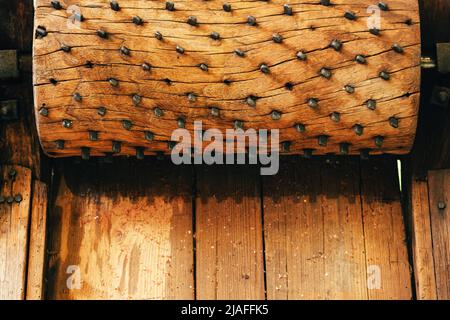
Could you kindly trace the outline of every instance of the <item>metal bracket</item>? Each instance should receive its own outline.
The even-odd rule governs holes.
[[[0,120],[8,121],[17,120],[19,117],[18,105],[18,101],[16,100],[7,100],[5,101],[0,101]]]
[[[438,71],[441,73],[450,73],[450,43],[437,43],[437,59]]]

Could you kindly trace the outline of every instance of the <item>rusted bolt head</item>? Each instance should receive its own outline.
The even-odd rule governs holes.
[[[211,115],[215,117],[219,117],[220,115],[220,109],[216,107],[211,107],[210,112],[211,110]]]
[[[122,120],[122,124],[123,128],[127,130],[131,130],[132,126],[132,122],[129,120]]]
[[[169,1],[167,1],[165,5],[166,10],[170,11],[174,11],[175,9],[175,4],[173,2]]]
[[[337,39],[333,39],[330,43],[330,45],[328,45],[336,51],[340,51],[342,48],[342,43],[341,41]]]
[[[99,37],[105,39],[109,38],[108,37],[108,33],[105,31],[101,29],[98,29],[100,30],[96,30],[98,31],[96,32]]]
[[[349,154],[349,150],[350,144],[348,143],[340,143],[339,146],[339,151],[341,155],[347,155]]]
[[[198,24],[197,18],[194,16],[189,16],[187,20],[187,23],[192,26],[197,26]]]
[[[355,88],[351,85],[345,85],[344,89],[347,93],[352,94],[355,92]]]
[[[355,61],[361,64],[365,64],[366,62],[366,58],[362,55],[358,55],[355,57]]]
[[[385,11],[389,10],[389,8],[387,4],[383,2],[379,2],[378,5],[378,6],[381,10]]]
[[[314,98],[309,98],[307,102],[309,106],[310,107],[316,109],[314,108],[318,108],[318,99]]]
[[[99,132],[90,130],[88,133],[89,137],[89,140],[92,141],[97,141],[98,139],[98,133]]]
[[[269,74],[270,72],[270,71],[269,67],[265,64],[261,64],[260,69],[261,72],[265,74]]]
[[[214,33],[213,31],[210,35],[210,38],[214,40],[218,40],[220,39],[220,35],[219,33],[214,31]]]
[[[160,33],[162,32],[156,31],[155,34],[154,33],[156,39],[161,41],[162,39],[163,41],[163,35]]]
[[[273,110],[271,113],[271,118],[274,120],[280,120],[282,115],[281,112],[277,111],[278,110]]]
[[[301,51],[299,51],[298,53],[297,51],[296,58],[299,60],[305,61],[307,58],[307,54]]]
[[[370,99],[366,101],[366,105],[368,109],[373,110],[375,110],[377,105],[377,104],[376,100],[372,99]]]
[[[142,101],[142,97],[140,95],[136,94],[135,93],[132,97],[133,104],[136,106],[138,106]]]
[[[132,21],[135,25],[139,25],[138,26],[143,24],[143,22],[142,18],[141,18],[138,16],[133,16]]]
[[[394,128],[398,128],[399,126],[399,120],[395,117],[390,117],[389,120],[389,124]]]
[[[129,56],[130,54],[130,49],[124,46],[121,46],[120,51],[121,54],[124,55]]]
[[[224,4],[223,5],[223,10],[226,12],[231,12],[232,9],[230,4],[226,3]]]
[[[299,133],[303,133],[307,130],[306,129],[305,125],[301,123],[298,123],[294,125],[294,127]]]
[[[386,81],[390,79],[390,77],[389,73],[385,71],[382,71],[379,73],[379,77]]]
[[[120,10],[120,6],[118,2],[113,0],[114,1],[110,1],[110,5],[111,9],[115,11],[119,11]]]
[[[404,51],[403,47],[396,43],[392,45],[392,49],[396,52],[401,54],[401,53],[405,52]]]
[[[250,96],[246,98],[246,102],[249,106],[254,107],[256,107],[256,99],[257,101],[256,97],[252,96]]]
[[[245,52],[242,50],[238,48],[239,49],[235,49],[234,52],[237,56],[241,57],[245,57]]]
[[[154,133],[149,131],[145,131],[144,134],[145,139],[148,141],[153,141],[154,137]]]
[[[115,153],[120,153],[121,151],[121,142],[119,141],[112,141],[112,152]]]
[[[330,79],[332,75],[331,70],[327,68],[321,68],[320,73],[321,76],[327,79]]]
[[[72,126],[72,121],[67,119],[64,119],[62,122],[62,126],[65,128],[71,128]]]
[[[384,140],[384,137],[382,136],[376,136],[374,139],[375,145],[376,147],[381,148],[383,144]]]
[[[71,51],[71,47],[63,44],[62,46],[61,44],[61,50],[66,53],[69,53]]]
[[[293,13],[292,6],[291,8],[288,4],[284,4],[283,6],[284,14],[287,15],[291,15],[289,16],[293,15]]]
[[[276,43],[281,43],[283,42],[283,38],[280,34],[276,33],[272,35],[272,40]]]
[[[247,24],[251,26],[255,26],[256,24],[256,18],[253,16],[249,15],[247,18]]]
[[[176,51],[180,54],[184,54],[185,51],[184,48],[180,47],[182,46],[177,45],[176,47]]]
[[[110,85],[114,87],[118,87],[119,83],[119,81],[118,80],[114,78],[110,78],[108,81]]]
[[[344,15],[345,18],[349,20],[356,20],[356,18],[357,18],[355,13],[351,11],[346,11]]]
[[[45,107],[41,107],[38,112],[39,112],[40,115],[46,117],[49,115],[49,112],[47,108]]]
[[[145,62],[142,64],[142,69],[145,71],[150,71],[151,69],[151,65]]]

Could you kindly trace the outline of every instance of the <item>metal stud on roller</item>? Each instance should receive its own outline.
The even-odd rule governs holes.
[[[160,41],[164,40],[163,39],[163,36],[161,32],[157,31],[154,33],[155,38]]]
[[[138,16],[133,16],[132,21],[135,25],[139,25],[138,26],[143,24],[143,22],[142,18],[141,18]]]
[[[142,101],[142,97],[140,95],[136,94],[135,93],[132,97],[133,104],[136,106],[138,106]]]
[[[352,94],[355,92],[355,88],[351,85],[346,85],[345,84],[344,89],[347,93]]]
[[[64,149],[65,145],[65,141],[61,139],[55,141],[56,147],[57,149],[62,150]]]
[[[359,124],[355,124],[353,127],[353,131],[359,136],[363,135],[364,131],[364,127],[363,126]]]
[[[100,29],[96,31],[97,35],[101,38],[106,39],[108,38],[108,33],[105,31],[101,29]]]
[[[60,1],[51,1],[51,3],[52,7],[56,10],[58,10],[62,9],[62,5],[61,5]]]
[[[396,43],[392,45],[392,49],[397,53],[401,54],[405,52],[404,51],[403,47]]]
[[[38,112],[39,112],[40,115],[46,117],[49,115],[49,112],[47,108],[45,107],[41,107]]]
[[[384,137],[382,136],[376,136],[374,139],[374,140],[376,147],[381,148],[383,144],[384,140]]]
[[[340,120],[340,113],[338,112],[332,112],[330,116],[331,120],[335,122],[339,122]]]
[[[303,157],[306,159],[311,159],[313,155],[313,151],[315,150],[311,149],[303,149]]]
[[[358,55],[355,57],[355,61],[359,63],[360,64],[365,64],[366,62],[366,58],[362,55]]]
[[[65,119],[62,121],[62,125],[63,127],[68,129],[72,127],[72,121],[67,119]]]
[[[121,46],[120,51],[121,54],[124,55],[129,56],[130,54],[130,49],[125,46]]]
[[[205,63],[202,63],[197,66],[202,70],[202,71],[207,72],[209,68],[208,67]]]
[[[71,51],[71,47],[63,44],[62,46],[61,44],[61,50],[66,53],[69,53]]]
[[[107,109],[104,107],[100,107],[98,108],[97,109],[97,114],[103,117],[104,115],[105,117],[106,113]]]
[[[256,99],[257,101],[256,97],[252,96],[250,96],[246,98],[246,102],[249,106],[254,107],[256,107]]]
[[[349,150],[350,144],[348,143],[340,143],[339,146],[339,151],[341,155],[347,155],[349,154]]]
[[[177,45],[176,47],[176,51],[181,54],[184,54],[185,51],[183,47],[182,49],[182,47]]]
[[[169,1],[167,1],[165,5],[166,10],[170,11],[174,11],[175,9],[175,4],[173,2]]]
[[[232,9],[230,4],[226,3],[224,4],[223,5],[223,10],[226,12],[231,12]]]
[[[121,151],[121,142],[119,141],[112,141],[112,152],[115,153],[120,153]]]
[[[194,102],[198,99],[197,98],[196,94],[192,93],[188,93],[187,97],[189,102]]]
[[[299,60],[305,61],[307,58],[307,54],[301,51],[299,51],[298,53],[297,51],[296,58]]]
[[[285,153],[290,152],[291,144],[291,142],[289,141],[283,141],[281,144],[281,152]]]
[[[145,131],[144,134],[145,139],[148,141],[153,141],[154,139],[154,133],[149,131]]]
[[[357,18],[355,13],[351,11],[346,11],[344,15],[345,18],[349,20],[356,20],[356,18]]]
[[[162,109],[159,108],[159,107],[155,107],[157,108],[154,108],[154,115],[157,117],[161,117],[163,116],[163,112]]]
[[[136,158],[139,160],[143,160],[145,158],[144,153],[144,148],[142,147],[137,147],[135,148],[136,152]]]
[[[213,31],[210,35],[210,38],[214,40],[220,40],[220,35],[219,33],[214,31],[214,33]]]
[[[390,117],[389,120],[389,124],[392,126],[390,127],[397,128],[399,127],[399,120],[395,117]]]
[[[389,9],[388,5],[387,4],[383,2],[379,2],[378,5],[379,8],[384,11],[388,11]]]
[[[271,113],[271,118],[274,120],[280,120],[282,115],[281,112],[277,111],[278,110],[273,110]]]
[[[82,97],[80,93],[76,92],[78,93],[74,93],[73,96],[73,100],[77,101],[75,102],[80,102],[82,101]]]
[[[235,49],[234,52],[237,56],[241,57],[245,57],[245,52],[242,50],[238,48],[239,49]]]
[[[288,4],[284,4],[283,7],[283,11],[285,15],[289,15],[289,16],[293,15],[293,13],[292,6],[291,8]]]
[[[373,110],[375,110],[377,105],[377,104],[376,100],[372,99],[370,99],[366,101],[366,105],[368,109]]]
[[[292,91],[294,88],[294,84],[291,82],[287,82],[286,84],[285,82],[284,88],[285,86],[286,90]]]
[[[328,79],[330,79],[332,75],[331,70],[327,68],[321,68],[320,71],[320,75],[325,78]]]
[[[380,35],[380,30],[378,28],[372,27],[374,28],[369,29],[369,32],[372,34],[377,36]]]
[[[306,128],[304,124],[298,123],[294,125],[294,128],[300,133],[304,133],[306,130]]]
[[[270,71],[269,67],[265,64],[261,64],[260,69],[261,72],[265,74],[271,73],[270,72]]]
[[[331,5],[331,1],[329,0],[320,0],[320,4],[324,6],[329,6]]]
[[[150,71],[151,69],[151,65],[145,62],[142,64],[142,69],[145,71]]]
[[[127,130],[131,130],[132,126],[132,122],[129,120],[122,120],[122,124],[123,128]]]
[[[90,130],[88,133],[89,137],[89,140],[92,141],[97,141],[98,139],[98,133],[99,132]]]
[[[46,35],[47,37],[47,32],[45,27],[41,26],[38,26],[36,29],[35,36],[37,39],[41,39],[45,37]]]
[[[341,41],[336,39],[333,39],[330,43],[330,45],[328,45],[336,51],[340,51],[342,49],[342,45],[343,46]]]
[[[114,78],[111,78],[107,81],[109,82],[111,86],[116,87],[119,85],[119,81],[118,80]]]
[[[243,129],[244,127],[244,125],[243,121],[239,120],[235,120],[234,123],[234,128],[237,129]]]
[[[279,34],[277,33],[272,35],[272,40],[276,43],[282,43],[283,41],[283,37]]]
[[[379,77],[386,81],[390,79],[390,77],[389,73],[385,71],[382,71],[379,73]]]
[[[115,11],[119,11],[120,10],[120,6],[118,2],[116,1],[110,1],[110,5],[111,9]]]
[[[250,15],[250,16],[247,17],[247,24],[251,26],[255,26],[256,24],[256,19],[255,17]]]
[[[198,24],[197,18],[193,16],[189,16],[187,20],[187,23],[192,26],[197,26]]]
[[[325,135],[320,135],[316,138],[318,139],[318,144],[321,146],[327,146],[329,137]]]
[[[219,117],[220,115],[220,109],[216,107],[211,107],[210,109],[211,115],[215,117]]]
[[[318,108],[318,99],[314,98],[309,98],[307,102],[309,106],[310,107],[315,109]]]
[[[185,128],[186,122],[186,121],[183,117],[179,117],[177,120],[177,126],[180,128]]]
[[[82,160],[89,160],[90,158],[90,148],[88,147],[82,147],[81,150],[81,156]]]

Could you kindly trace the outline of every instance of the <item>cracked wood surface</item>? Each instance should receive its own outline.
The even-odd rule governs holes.
[[[61,10],[55,10],[47,0],[37,0],[36,5],[35,28],[44,27],[47,35],[34,41],[34,80],[36,117],[42,145],[48,154],[54,156],[80,155],[81,147],[89,147],[91,155],[104,155],[112,152],[112,141],[121,141],[122,147],[118,154],[136,155],[136,147],[144,148],[144,153],[169,152],[168,144],[180,118],[184,118],[186,129],[193,130],[194,120],[202,120],[205,128],[232,129],[236,120],[242,121],[245,129],[280,129],[280,141],[291,142],[290,153],[301,153],[306,149],[314,149],[317,154],[339,152],[339,143],[351,143],[350,153],[355,154],[364,149],[372,149],[373,153],[408,153],[415,135],[419,97],[420,30],[417,0],[388,1],[389,11],[380,11],[381,21],[380,36],[369,33],[367,22],[372,15],[366,11],[373,1],[361,0],[350,3],[342,0],[333,1],[333,6],[320,6],[317,1],[289,2],[293,12],[292,16],[283,14],[283,1],[260,2],[235,0],[230,2],[233,11],[224,12],[221,1],[175,1],[175,11],[165,10],[165,2],[121,0],[118,12],[111,9],[108,1],[92,0],[66,1]],[[79,23],[67,9],[69,5],[80,12],[84,19]],[[328,46],[333,39],[342,40],[342,50],[336,51]],[[329,80],[320,76],[319,71],[323,67],[331,69],[332,76]],[[317,138],[320,134],[329,136],[327,146],[319,146]],[[353,130],[355,123],[364,126],[364,133],[359,137]],[[377,100],[376,110],[368,109],[365,103],[370,99]],[[309,98],[318,98],[318,109],[308,107]],[[349,20],[343,17],[346,11],[355,12],[357,20]],[[256,18],[257,26],[251,26],[245,22],[250,14]],[[197,17],[198,25],[193,27],[186,22],[189,16]],[[256,107],[252,107],[245,102],[248,96],[256,97]],[[355,61],[355,55],[365,55],[366,63],[361,65]],[[390,116],[399,119],[398,129],[389,125]],[[307,58],[304,62],[295,57],[298,51],[306,52]],[[375,146],[375,136],[384,136],[382,147]],[[390,80],[386,81],[378,77],[381,71],[389,72]],[[353,85],[356,91],[351,95],[342,88],[346,85]],[[400,45],[405,52],[399,54],[391,48],[394,43]],[[331,112],[340,112],[340,122],[330,119]],[[143,25],[135,25],[131,20],[136,15],[143,20]],[[154,141],[146,141],[144,131],[153,132]],[[88,131],[98,132],[98,139],[91,142]],[[273,34],[282,35],[282,44],[272,41]],[[307,131],[299,133],[294,124],[304,124]],[[270,71],[267,75],[260,71],[261,64],[266,64]],[[142,98],[136,106],[131,99],[135,93]],[[104,40],[95,33],[100,29],[108,33]],[[122,120],[131,121],[131,130],[124,129]],[[280,120],[272,120],[273,110],[281,113]],[[245,51],[245,58],[234,54],[236,48]],[[63,119],[72,121],[69,129],[62,126]],[[106,107],[106,115],[98,115],[99,106]],[[220,40],[210,39],[211,32],[218,32]],[[162,117],[154,115],[156,106],[163,111]],[[123,46],[129,49],[129,56],[118,51]],[[118,86],[111,86],[109,78],[118,79]],[[176,45],[185,49],[184,55],[176,52]],[[212,115],[211,107],[219,108],[219,115]],[[82,98],[79,103],[72,98],[78,92]],[[162,34],[163,40],[155,39],[156,30]],[[149,71],[143,70],[143,62],[152,67]],[[195,95],[195,101],[188,101],[189,92]],[[204,72],[198,66],[203,63],[209,67]],[[58,140],[64,140],[64,149],[57,145]],[[71,48],[70,52],[61,51],[63,45]],[[38,113],[43,108],[49,115]]]

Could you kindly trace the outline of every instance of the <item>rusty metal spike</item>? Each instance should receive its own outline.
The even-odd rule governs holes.
[[[171,150],[175,147],[177,143],[174,141],[168,141],[168,149]]]
[[[197,66],[202,70],[202,71],[207,72],[209,68],[208,67],[205,63],[202,63]]]
[[[143,22],[142,18],[141,18],[138,16],[133,16],[132,21],[135,25],[139,25],[138,26],[143,24]]]
[[[238,48],[239,49],[235,49],[234,52],[237,56],[241,57],[245,57],[245,52],[242,50]]]
[[[378,28],[372,27],[374,28],[369,29],[369,32],[374,35],[378,36],[380,34],[380,30]]]
[[[111,86],[116,87],[119,85],[119,81],[118,80],[114,78],[110,78],[108,81]]]
[[[287,82],[286,84],[285,82],[284,88],[285,86],[286,90],[292,91],[294,88],[294,84],[291,82]]]
[[[252,107],[256,107],[257,98],[254,96],[248,96],[246,99],[246,103],[250,106]]]
[[[145,157],[144,152],[144,148],[142,147],[137,147],[135,148],[136,152],[136,158],[139,160],[143,160]]]
[[[38,26],[36,29],[35,36],[37,39],[41,39],[45,37],[46,35],[47,37],[47,32],[45,27],[41,26]]]
[[[299,133],[303,133],[307,130],[306,129],[305,125],[301,123],[298,123],[294,125],[294,127]]]
[[[131,130],[133,124],[132,123],[130,120],[122,120],[122,124],[123,128],[127,130]]]
[[[114,1],[110,1],[110,5],[111,9],[115,11],[119,11],[120,10],[120,6],[118,2],[113,0]]]
[[[180,47],[182,46],[177,45],[176,47],[176,51],[181,54],[184,54],[185,52],[184,48]]]
[[[142,69],[145,71],[150,71],[151,69],[151,65],[148,63],[144,62],[142,65]]]
[[[173,2],[169,1],[168,0],[165,4],[165,6],[166,10],[170,11],[174,11],[175,9],[175,4]]]
[[[269,74],[270,72],[270,71],[269,67],[265,64],[261,64],[260,67],[260,71],[265,74]]]
[[[366,101],[366,105],[368,109],[373,110],[375,110],[377,105],[377,104],[376,100],[372,99],[370,99]]]
[[[211,110],[211,115],[215,117],[219,117],[220,115],[220,109],[216,107],[211,107],[210,112]]]
[[[106,39],[108,38],[108,33],[105,31],[101,29],[100,29],[96,31],[97,35],[101,38]]]
[[[390,77],[389,73],[385,71],[382,71],[379,73],[379,77],[386,81],[390,79]]]
[[[56,148],[60,150],[64,149],[65,145],[65,141],[60,139],[55,141],[56,147]]]
[[[90,148],[88,147],[82,147],[81,150],[81,156],[82,160],[89,160],[90,158]]]
[[[154,133],[150,131],[145,131],[144,134],[145,139],[148,141],[153,141],[154,139]]]
[[[256,26],[256,18],[253,16],[249,15],[247,18],[247,24],[251,26]]]
[[[276,33],[272,35],[272,40],[276,43],[281,43],[283,42],[283,38],[280,34]]]
[[[387,4],[383,2],[379,2],[378,5],[379,8],[384,11],[388,11],[389,9],[388,5]]]
[[[281,152],[285,153],[290,152],[290,148],[292,143],[289,141],[283,141],[281,144]]]
[[[214,33],[213,31],[210,35],[210,38],[214,40],[220,40],[220,35],[219,33],[214,31]]]
[[[405,52],[404,51],[403,47],[396,43],[392,45],[392,49],[397,53],[401,54]]]
[[[376,136],[374,139],[375,145],[379,148],[381,148],[384,141],[384,137],[382,136]]]
[[[305,61],[307,58],[307,54],[301,51],[299,51],[298,53],[297,51],[296,58],[299,60]]]
[[[154,33],[156,39],[161,41],[163,40],[163,36],[161,32],[157,31],[156,30],[155,35]]]
[[[90,142],[91,141],[97,141],[98,139],[98,132],[96,131],[89,130],[88,134]]]
[[[112,141],[112,152],[115,153],[120,153],[121,151],[121,142],[119,141]]]
[[[164,113],[163,113],[162,109],[158,108],[160,107],[155,107],[154,110],[154,115],[157,117],[162,117]]]
[[[340,120],[340,113],[338,112],[332,112],[330,116],[331,120],[335,122],[339,122]]]
[[[355,57],[355,61],[361,64],[365,64],[366,62],[366,58],[362,55],[358,55]]]
[[[130,49],[125,46],[121,46],[120,51],[121,54],[128,56],[130,55]]]
[[[344,89],[347,93],[352,94],[355,92],[355,88],[351,85],[345,85]]]
[[[328,79],[330,79],[332,75],[331,70],[327,68],[321,68],[320,71],[320,75],[325,78]]]
[[[142,97],[140,95],[136,94],[135,93],[132,97],[133,104],[136,106],[138,106],[142,101]]]
[[[61,44],[61,50],[64,52],[69,53],[71,51],[71,47],[63,44],[62,46]]]
[[[337,39],[334,39],[330,42],[329,47],[330,47],[334,49],[335,51],[339,51],[341,50],[343,45],[341,41]]]
[[[192,26],[197,26],[198,24],[197,18],[194,16],[189,16],[187,20],[187,23]]]
[[[48,108],[44,107],[41,107],[38,112],[39,112],[40,115],[46,117],[50,114],[49,113]]]
[[[287,15],[292,16],[293,15],[293,11],[292,6],[291,8],[288,4],[284,4],[283,7],[283,11],[285,15]]]
[[[197,97],[195,93],[188,93],[187,96],[189,102],[195,102],[197,99]]]
[[[271,113],[271,118],[274,120],[280,120],[282,115],[282,113],[276,110],[273,110]]]
[[[329,6],[331,5],[331,1],[329,0],[320,0],[320,4],[324,6]]]
[[[353,127],[354,132],[359,136],[363,135],[364,129],[364,127],[363,126],[359,124],[355,124]]]
[[[344,15],[345,18],[349,20],[356,20],[357,18],[355,13],[351,11],[346,11]]]
[[[56,10],[58,10],[62,9],[62,5],[61,5],[60,1],[51,1],[51,3],[52,7]]]
[[[223,5],[223,10],[226,12],[231,12],[232,9],[230,4],[226,3],[224,4]]]
[[[343,142],[345,143],[340,143],[339,146],[339,151],[341,155],[348,155],[349,153],[349,149],[350,145],[351,144]]]
[[[235,120],[234,123],[234,128],[237,129],[243,129],[244,127],[244,122],[240,120]]]
[[[321,146],[327,146],[328,141],[329,137],[326,135],[320,135],[316,138],[318,139],[318,144]]]
[[[98,108],[97,109],[97,114],[103,117],[104,115],[105,117],[106,113],[107,109],[104,107],[100,107]]]
[[[307,102],[309,106],[310,107],[315,109],[318,108],[318,99],[316,98],[309,98],[307,101]]]
[[[80,93],[77,92],[73,94],[73,100],[78,101],[76,102],[80,102],[82,101],[82,97]]]

